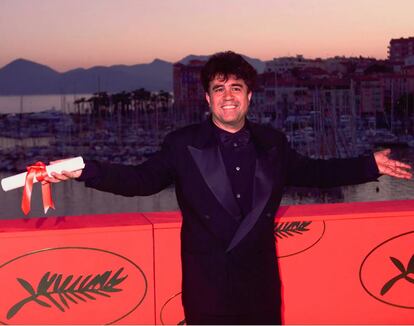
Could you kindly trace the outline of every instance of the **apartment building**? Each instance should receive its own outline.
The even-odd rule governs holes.
[[[174,101],[174,107],[178,112],[177,113],[182,115],[187,121],[199,121],[208,110],[208,106],[205,99],[205,94],[200,79],[201,70],[205,62],[200,60],[192,60],[187,64],[177,63],[173,65],[173,79]]]
[[[390,61],[395,62],[404,62],[405,59],[410,56],[414,56],[414,37],[409,37],[407,38],[391,39],[388,49],[388,57]]]

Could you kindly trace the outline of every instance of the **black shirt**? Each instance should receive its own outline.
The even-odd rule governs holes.
[[[226,170],[228,176],[232,187],[233,193],[240,207],[242,218],[250,212],[252,205],[253,181],[257,154],[254,145],[251,140],[250,132],[246,123],[242,129],[235,133],[230,133],[215,126],[215,129]]]

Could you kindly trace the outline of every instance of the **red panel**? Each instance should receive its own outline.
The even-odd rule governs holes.
[[[414,251],[414,225],[414,211],[410,217],[389,217],[385,214],[380,218],[368,218],[335,220],[330,219],[325,222],[326,228],[319,242],[313,243],[321,232],[321,220],[317,219],[307,226],[308,231],[296,234],[291,227],[290,236],[278,239],[280,251],[284,251],[288,246],[291,254],[297,243],[297,253],[279,259],[284,292],[284,319],[287,324],[411,324],[414,320],[414,286],[409,279],[399,278],[402,273],[398,268],[398,262],[393,263],[391,257],[397,259],[406,271]],[[381,294],[382,287],[395,277],[399,279],[390,285],[388,291]],[[312,239],[307,245],[306,238]],[[309,237],[313,232],[317,237]],[[303,218],[297,221],[304,222]]]
[[[144,213],[148,220],[154,224],[154,240],[155,282],[156,301],[155,310],[157,324],[178,324],[182,322],[184,318],[181,302],[181,270],[180,247],[180,236],[181,218],[178,212],[173,213],[169,212],[168,214],[158,213]]]
[[[136,226],[85,228],[66,230],[11,232],[0,233],[0,286],[3,294],[0,299],[0,319],[1,323],[26,324],[104,324],[108,323],[135,324],[154,324],[153,255],[152,227],[142,216]],[[86,217],[85,224],[89,224]]]

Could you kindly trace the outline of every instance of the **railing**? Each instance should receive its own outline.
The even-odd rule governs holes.
[[[180,253],[179,237],[181,217],[179,212],[154,212],[36,218],[0,221],[0,323],[15,324],[99,324],[111,323],[132,324],[178,324],[184,322],[181,304]],[[414,317],[414,200],[361,203],[285,206],[280,208],[275,220],[275,234],[283,287],[283,317],[286,324],[413,324]]]

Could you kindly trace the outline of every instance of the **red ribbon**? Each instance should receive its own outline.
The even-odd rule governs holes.
[[[46,166],[43,162],[38,162],[33,165],[27,167],[27,172],[23,194],[21,208],[26,216],[30,211],[30,205],[34,178],[35,176],[38,182],[42,182],[47,175]],[[51,188],[50,183],[42,183],[42,195],[44,210],[46,214],[49,208],[55,208],[52,198],[51,192]]]

